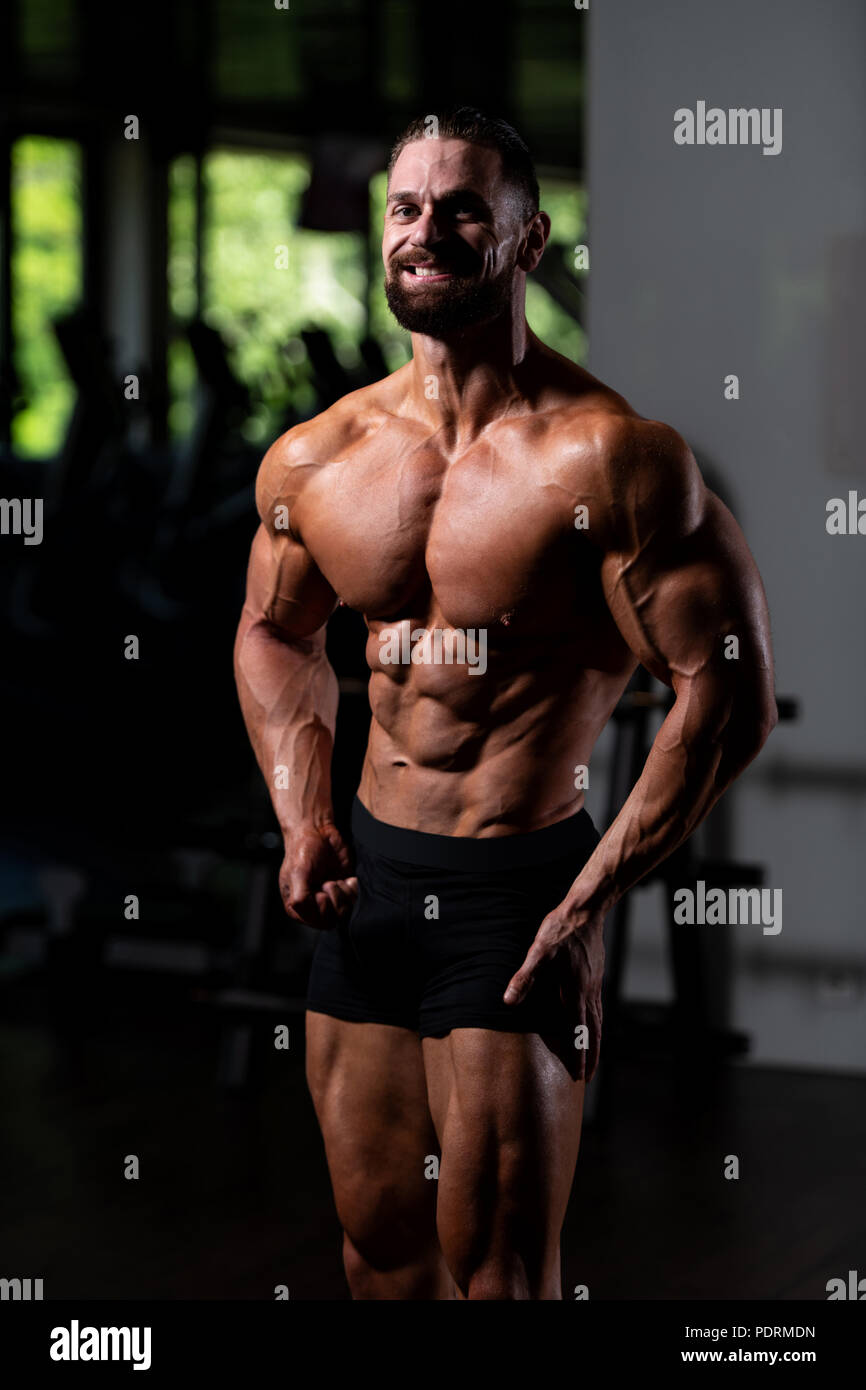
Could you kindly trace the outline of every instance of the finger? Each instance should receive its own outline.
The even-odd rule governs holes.
[[[337,882],[333,880],[323,882],[321,890],[328,900],[332,907],[335,914],[339,916],[342,906],[342,896]]]
[[[594,1019],[591,1029],[591,1048],[590,1067],[588,1077],[589,1081],[595,1073],[600,1063],[602,1031],[600,1019]]]
[[[286,900],[286,909],[290,917],[312,927],[318,925],[318,912],[315,901],[308,896],[302,898],[291,894]]]
[[[329,921],[335,926],[348,917],[352,910],[353,902],[345,892],[340,882],[329,880],[322,885],[322,890],[327,896],[330,904]]]
[[[339,880],[333,883],[334,890],[337,900],[337,914],[342,919],[351,914],[358,896],[357,891],[353,892],[346,887],[345,881]],[[322,885],[327,889],[328,885]]]
[[[296,870],[291,873],[289,883],[282,882],[280,886],[286,911],[295,920],[299,920],[310,926],[318,926],[318,912],[307,873],[300,870]]]
[[[322,834],[333,852],[335,860],[341,874],[351,874],[353,867],[353,853],[345,843],[336,827],[331,827]]]
[[[546,958],[546,952],[544,947],[540,945],[537,939],[530,948],[522,965],[510,981],[505,991],[504,1000],[507,1004],[515,1004],[522,1001],[534,981],[535,972],[538,966]]]
[[[580,1013],[583,1000],[583,994],[580,981],[575,975],[567,959],[560,955],[557,959],[559,982],[559,989],[560,999],[564,1007],[569,1014],[575,1014]]]
[[[589,1069],[586,1079],[588,1083],[596,1072],[600,1059],[602,1031],[602,1011],[600,1003],[593,1010],[593,1018],[591,1030],[591,1053]]]
[[[331,898],[324,890],[320,889],[315,895],[315,902],[317,910],[317,918],[315,925],[322,929],[333,929],[336,925],[339,918]]]

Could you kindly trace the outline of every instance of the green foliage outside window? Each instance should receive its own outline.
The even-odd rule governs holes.
[[[233,370],[250,389],[256,408],[244,431],[251,442],[266,442],[290,394],[298,409],[312,408],[315,397],[303,371],[297,366],[304,353],[297,336],[304,327],[325,327],[344,366],[352,367],[359,361],[358,344],[365,331],[365,244],[360,234],[315,232],[298,227],[302,195],[309,179],[309,162],[302,157],[215,149],[204,158],[203,319],[221,333],[228,347]],[[188,319],[194,307],[194,166],[191,159],[175,161],[172,171],[169,275],[170,305],[178,320]],[[172,423],[176,432],[185,431],[191,390],[190,361],[182,346],[174,345],[170,362],[174,400]]]
[[[203,318],[226,340],[233,369],[249,388],[256,407],[244,430],[249,441],[267,443],[290,398],[302,413],[315,406],[299,336],[302,329],[314,325],[328,330],[339,358],[349,369],[359,364],[358,344],[366,329],[367,257],[371,276],[370,328],[382,345],[390,371],[409,359],[409,337],[390,316],[382,291],[380,246],[386,182],[384,171],[371,181],[371,236],[368,244],[360,234],[316,232],[298,228],[302,196],[309,178],[309,162],[301,156],[216,149],[204,158]],[[52,329],[52,320],[80,303],[82,283],[81,155],[75,143],[34,135],[15,141],[12,166],[13,284],[12,321],[21,398],[13,423],[13,446],[21,456],[51,457],[61,446],[76,397]],[[195,311],[195,166],[192,156],[180,156],[170,168],[168,294],[174,324],[169,350],[171,433],[177,438],[188,434],[195,414],[195,366],[182,330]],[[527,287],[528,321],[542,339],[574,360],[585,361],[585,335],[579,327],[530,276]],[[574,246],[585,238],[585,194],[575,185],[548,181],[542,187],[542,205],[552,216],[551,252],[561,248],[570,261]]]
[[[20,396],[12,425],[12,445],[19,457],[52,458],[63,442],[75,401],[75,394],[51,322],[79,305],[82,289],[81,155],[74,142],[39,136],[26,136],[15,141],[12,148],[11,175],[12,258],[11,263],[12,300],[11,311],[15,369],[19,380]]]

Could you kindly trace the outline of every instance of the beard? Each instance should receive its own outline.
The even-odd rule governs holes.
[[[494,279],[479,281],[449,265],[442,267],[451,271],[453,278],[447,283],[429,286],[424,291],[408,290],[401,280],[401,263],[394,263],[384,281],[384,291],[389,308],[400,326],[409,332],[422,334],[435,338],[447,338],[466,328],[493,320],[505,311],[511,300],[512,279],[509,271]]]

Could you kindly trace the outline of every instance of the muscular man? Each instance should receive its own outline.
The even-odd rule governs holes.
[[[777,720],[767,608],[760,576],[738,525],[702,479],[690,449],[670,426],[639,416],[619,394],[539,341],[524,320],[525,279],[540,262],[550,228],[526,146],[510,126],[465,108],[410,125],[392,153],[383,243],[387,303],[412,337],[412,361],[282,436],[267,452],[256,483],[259,516],[234,660],[243,712],[286,844],[279,885],[289,917],[320,928],[309,985],[306,1073],[324,1141],[354,1299],[561,1299],[560,1234],[579,1149],[584,1089],[599,1061],[604,914],[632,885],[684,841],[760,749]],[[641,775],[613,823],[600,838],[585,809],[579,775],[638,662],[676,693]],[[372,725],[352,820],[355,861],[334,822],[329,781],[338,689],[325,652],[325,624],[341,600],[365,618]]]

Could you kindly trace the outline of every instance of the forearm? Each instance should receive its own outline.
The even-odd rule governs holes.
[[[702,709],[700,690],[690,687],[680,693],[655,738],[641,775],[621,809],[573,885],[564,903],[577,914],[605,914],[630,888],[678,848],[699,825],[733,781],[755,757],[777,721],[775,700],[766,689],[736,703],[751,713],[733,718],[730,706],[720,712],[717,701],[708,692]]]
[[[234,650],[234,671],[242,713],[255,755],[266,782],[277,819],[285,838],[301,823],[318,825],[332,820],[331,766],[338,699],[338,681],[325,653],[324,632],[307,639],[285,640],[265,621],[245,608],[237,633]]]

